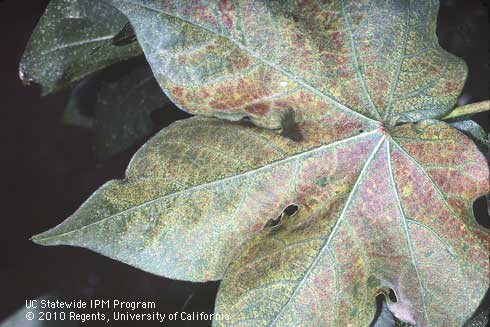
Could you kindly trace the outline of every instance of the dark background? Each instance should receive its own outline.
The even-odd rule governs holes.
[[[48,1],[44,0],[0,0],[0,30],[1,38],[0,63],[1,157],[2,189],[0,223],[2,257],[0,261],[0,321],[25,304],[25,300],[55,291],[68,299],[112,298],[157,301],[157,310],[165,312],[185,311],[212,312],[218,283],[195,284],[160,278],[83,249],[71,247],[42,247],[29,242],[29,237],[59,223],[71,214],[91,193],[108,180],[122,177],[126,166],[137,146],[105,162],[97,162],[92,149],[92,135],[89,130],[63,125],[60,119],[69,95],[67,91],[41,98],[37,86],[24,87],[18,77],[18,64],[29,37]],[[460,100],[462,104],[489,99],[489,42],[488,1],[472,0],[444,0],[441,4],[438,26],[438,33],[441,45],[449,51],[465,59],[469,66],[469,76]],[[174,108],[167,108],[165,115],[158,118],[158,126],[165,126],[175,119],[185,117]],[[481,113],[475,119],[489,132],[489,113]],[[489,222],[485,208],[481,205],[478,210],[479,220]],[[191,326],[206,326],[208,322],[187,324]]]

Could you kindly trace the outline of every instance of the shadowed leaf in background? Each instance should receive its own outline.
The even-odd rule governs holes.
[[[161,90],[153,75],[149,66],[145,63],[144,65],[137,65],[120,73],[114,78],[108,78],[102,75],[92,76],[84,80],[73,90],[62,119],[66,124],[89,128],[93,128],[95,153],[99,160],[105,160],[116,154],[121,152],[142,141],[153,133],[154,127],[150,114],[157,109],[162,110],[169,101]],[[87,102],[87,98],[94,100]]]

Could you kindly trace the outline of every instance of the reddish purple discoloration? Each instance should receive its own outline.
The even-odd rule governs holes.
[[[250,105],[245,107],[245,111],[246,111],[252,114],[262,116],[266,115],[269,112],[270,108],[269,104],[265,103],[255,103],[257,104]]]
[[[233,6],[232,1],[226,0],[221,0],[218,5],[218,9],[219,11],[222,15],[223,23],[230,32],[233,28],[234,24],[233,23],[233,17],[234,15],[233,10]]]

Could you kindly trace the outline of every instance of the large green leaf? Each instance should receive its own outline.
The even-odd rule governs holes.
[[[266,326],[366,326],[374,317],[376,295],[393,291],[398,301],[387,304],[398,319],[422,326],[458,326],[471,316],[489,285],[488,231],[477,228],[470,209],[473,199],[489,190],[489,172],[484,158],[470,139],[441,121],[429,120],[394,127],[395,123],[441,116],[451,109],[464,81],[465,65],[438,47],[435,33],[436,1],[332,1],[327,3],[310,1],[195,1],[111,0],[131,21],[159,83],[177,104],[191,112],[233,119],[249,116],[256,125],[283,129],[283,135],[241,123],[227,123],[212,119],[194,118],[167,127],[145,145],[131,161],[125,180],[107,182],[62,224],[33,238],[38,243],[48,245],[66,244],[85,247],[150,272],[172,278],[201,281],[225,278],[219,290],[216,312],[229,314],[230,320],[215,320],[215,325]],[[293,204],[300,209],[292,216],[284,209]],[[295,134],[284,131],[286,124]]]
[[[300,160],[288,187],[288,198],[302,209],[296,215],[288,218],[278,226],[262,232],[246,244],[227,270],[218,295],[216,313],[221,315],[228,314],[231,319],[215,321],[218,326],[367,326],[374,317],[376,294],[394,291],[397,302],[388,301],[389,309],[401,320],[419,326],[462,326],[477,307],[488,287],[490,272],[488,258],[489,232],[477,228],[470,208],[474,198],[489,191],[489,173],[483,156],[469,139],[447,125],[436,120],[399,126],[388,133],[378,129],[370,136],[374,142],[369,146],[362,145],[362,135],[349,149],[357,154],[355,160],[351,153],[345,160],[334,151],[329,151],[330,158]]]
[[[439,46],[435,31],[439,1],[400,0],[302,1],[256,1],[252,0],[220,1],[107,0],[121,10],[130,20],[148,60],[161,86],[173,101],[182,108],[196,114],[207,115],[234,120],[247,116],[258,125],[279,129],[283,111],[293,109],[298,121],[314,119],[328,110],[351,113],[364,120],[375,119],[393,125],[398,122],[437,117],[447,112],[455,102],[465,78],[466,67],[463,61],[446,52]]]
[[[138,44],[134,43],[122,46],[110,46],[111,39],[119,33],[127,23],[127,19],[112,7],[103,1],[83,0],[51,0],[31,37],[20,64],[20,78],[26,82],[35,82],[42,85],[44,94],[55,92],[70,85],[91,73],[119,61],[142,54]],[[107,45],[96,51],[98,46]]]
[[[91,196],[73,216],[57,227],[34,237],[34,241],[46,245],[64,244],[82,246],[145,270],[171,278],[201,281],[220,278],[228,267],[218,298],[217,313],[228,313],[231,318],[230,325],[241,325],[245,320],[251,325],[324,325],[335,317],[340,325],[361,321],[367,324],[374,316],[376,294],[394,289],[398,303],[389,303],[389,307],[399,319],[422,325],[444,326],[448,321],[456,326],[470,316],[488,287],[488,232],[475,228],[470,205],[475,197],[488,191],[488,171],[483,156],[468,138],[442,122],[430,121],[398,127],[388,134],[384,128],[359,124],[340,115],[337,120],[331,117],[320,123],[301,125],[302,142],[295,142],[269,131],[245,125],[195,118],[176,123],[162,131],[138,152],[131,163],[125,180],[109,182]],[[294,203],[301,209],[293,216],[281,215],[282,209]],[[269,220],[283,217],[278,227],[270,227]],[[241,248],[241,243],[258,233],[257,237]]]

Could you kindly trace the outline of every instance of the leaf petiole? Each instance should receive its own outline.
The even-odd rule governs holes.
[[[461,106],[456,108],[446,115],[441,118],[441,120],[447,120],[463,116],[465,116],[474,114],[487,111],[490,111],[490,100],[485,100],[487,101],[483,101],[469,104]]]

